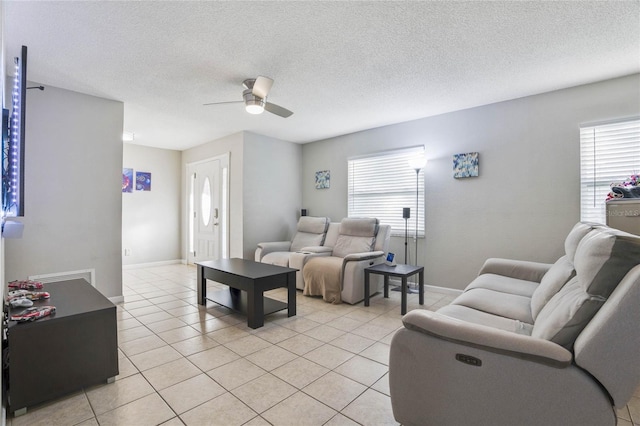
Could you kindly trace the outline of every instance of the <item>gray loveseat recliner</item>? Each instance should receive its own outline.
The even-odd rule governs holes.
[[[297,253],[301,253],[309,246],[315,247],[322,246],[325,242],[326,236],[330,222],[329,217],[321,217],[301,216],[298,222],[296,233],[291,241],[265,242],[258,243],[254,256],[255,261],[287,267],[297,268],[296,277],[296,282],[297,288],[303,289],[302,267],[299,267],[291,265],[291,260]]]
[[[389,245],[391,229],[390,225],[380,225],[377,218],[345,218],[339,223],[330,223],[324,246],[320,247],[307,247],[303,252],[292,255],[290,266],[303,271],[303,295],[322,295],[325,301],[332,303],[345,302],[351,304],[358,303],[364,299],[364,269],[370,266],[384,262]],[[376,276],[371,278],[370,294],[380,291],[382,284],[382,276]]]
[[[393,336],[390,353],[389,377],[392,406],[395,419],[404,425],[616,425],[615,409],[626,405],[640,382],[640,237],[600,225],[578,223],[565,240],[565,255],[552,265],[489,258],[477,278],[451,304],[436,311],[414,310],[403,317],[404,327]]]

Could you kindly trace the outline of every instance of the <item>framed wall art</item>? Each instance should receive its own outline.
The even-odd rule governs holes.
[[[125,193],[131,193],[133,190],[133,169],[131,168],[123,168],[122,177],[122,192]]]
[[[151,191],[151,173],[147,172],[136,172],[136,190],[139,191]]]
[[[467,153],[457,154],[453,155],[453,177],[457,179],[460,178],[464,178],[475,177],[479,176],[479,152],[473,152]]]
[[[329,170],[325,170],[323,171],[317,171],[315,175],[315,188],[318,189],[326,189],[330,188],[330,172]]]

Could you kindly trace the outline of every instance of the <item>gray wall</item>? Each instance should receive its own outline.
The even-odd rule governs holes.
[[[136,191],[135,186],[132,193],[122,193],[122,229],[123,265],[140,264],[164,261],[173,261],[181,259],[180,221],[181,183],[181,151],[154,148],[124,143],[123,160],[123,167],[134,169],[134,179],[136,171],[151,172],[151,191]],[[124,256],[124,249],[130,249],[130,256]]]
[[[426,201],[426,240],[419,240],[419,263],[426,266],[426,284],[461,289],[472,280],[487,257],[506,257],[553,263],[563,252],[563,240],[569,230],[580,219],[579,204],[579,128],[581,124],[640,115],[640,74],[631,76],[509,101],[370,130],[303,145],[303,204],[314,215],[328,215],[336,222],[347,215],[347,159],[352,156],[401,147],[424,145],[429,161],[425,169]],[[457,180],[452,177],[452,154],[475,151],[480,152],[480,177]],[[331,169],[331,189],[317,191],[314,186],[314,171]],[[393,238],[390,251],[404,253],[404,238]]]
[[[301,172],[302,145],[286,142],[245,131],[244,136],[244,207],[243,211],[244,237],[244,258],[253,259],[257,244],[261,242],[290,240],[294,234],[301,206],[302,195]]]
[[[24,279],[28,276],[95,268],[96,288],[109,298],[122,296],[121,228],[122,222],[122,202],[121,189],[123,109],[122,103],[47,86],[45,91],[29,91],[27,96],[24,235],[22,239],[5,240],[5,280]]]

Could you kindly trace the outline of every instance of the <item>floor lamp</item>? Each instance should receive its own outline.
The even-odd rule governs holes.
[[[410,167],[416,171],[416,210],[415,214],[416,218],[415,239],[415,245],[416,243],[415,251],[416,267],[418,264],[418,236],[419,214],[419,174],[421,170],[425,167],[426,161],[423,155],[419,155],[410,159],[408,162]]]

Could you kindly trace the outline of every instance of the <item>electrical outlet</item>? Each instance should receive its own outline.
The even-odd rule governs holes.
[[[131,254],[131,249],[127,248],[125,248],[124,251],[124,255],[126,256],[130,256]]]

